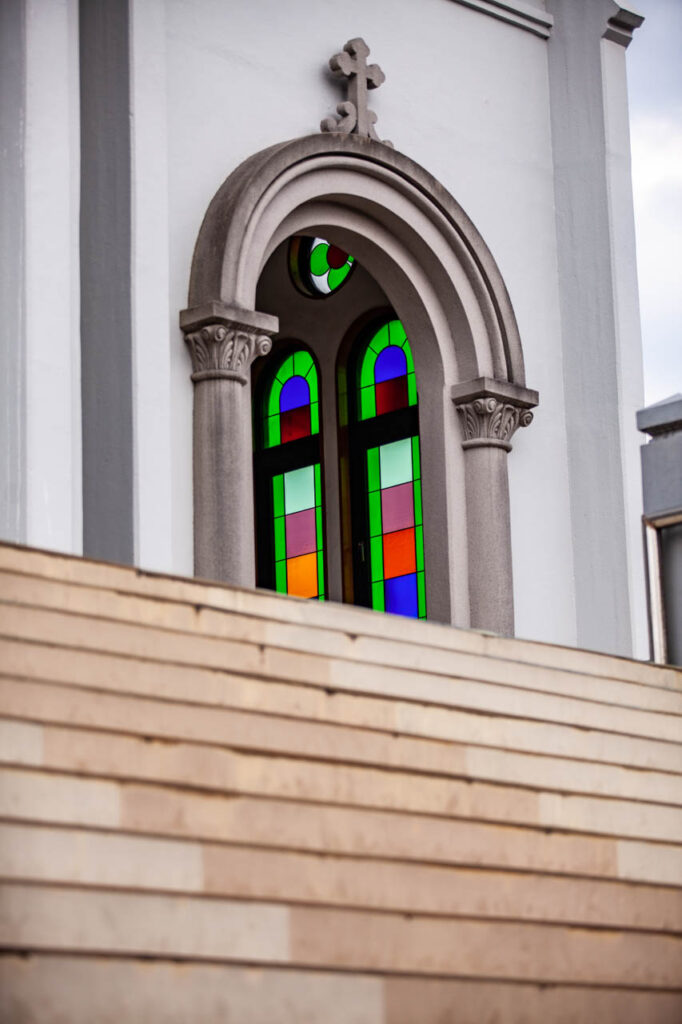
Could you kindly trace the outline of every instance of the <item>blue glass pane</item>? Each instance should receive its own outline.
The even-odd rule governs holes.
[[[385,580],[385,608],[386,612],[418,618],[417,577],[415,572],[410,574]]]
[[[280,412],[282,412],[309,404],[310,400],[310,390],[307,381],[302,377],[297,375],[292,377],[283,385],[280,396]]]
[[[390,345],[381,351],[376,361],[374,371],[375,383],[395,378],[403,375],[407,373],[407,364],[405,354],[402,348],[394,345]]]

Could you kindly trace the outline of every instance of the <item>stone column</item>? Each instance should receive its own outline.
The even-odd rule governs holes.
[[[510,636],[514,633],[513,584],[507,455],[511,448],[511,438],[517,427],[529,425],[533,417],[530,409],[538,403],[537,392],[516,385],[487,378],[479,379],[452,387],[452,397],[460,416],[463,432],[462,446],[465,451],[465,473],[469,575],[470,621],[472,627]]]
[[[192,379],[194,383],[194,424],[193,447],[195,575],[249,587],[255,586],[253,481],[252,476],[252,433],[250,368],[254,358],[267,354],[271,348],[271,337],[278,329],[277,317],[212,303],[208,306],[182,311],[179,321],[192,357]]]

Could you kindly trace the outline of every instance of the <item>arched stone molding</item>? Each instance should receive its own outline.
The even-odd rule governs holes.
[[[210,204],[199,233],[192,264],[188,309],[180,315],[187,338],[205,326],[265,316],[254,311],[257,282],[267,259],[282,241],[297,232],[330,235],[369,269],[404,322],[409,335],[420,340],[412,348],[423,393],[444,396],[443,401],[422,404],[422,435],[432,456],[425,466],[424,499],[432,526],[425,530],[426,557],[430,566],[429,613],[440,619],[506,633],[513,632],[513,617],[506,449],[484,428],[478,446],[500,449],[489,459],[467,446],[450,401],[449,387],[456,385],[455,405],[475,403],[478,388],[483,399],[491,400],[491,388],[503,387],[505,407],[524,410],[523,426],[532,418],[527,410],[537,403],[537,394],[526,389],[521,341],[508,293],[493,257],[465,212],[434,178],[407,157],[368,138],[325,134],[284,143],[252,156],[225,181]],[[233,566],[210,552],[216,536],[205,542],[205,523],[230,523],[215,504],[228,491],[251,496],[250,445],[241,428],[240,445],[246,447],[238,467],[236,451],[225,464],[226,480],[218,496],[215,481],[205,481],[201,452],[221,439],[209,436],[212,430],[224,429],[227,420],[212,397],[213,417],[198,419],[195,398],[195,552],[197,573],[253,586],[253,560],[244,560],[243,550],[253,548],[250,535],[238,538],[241,561]],[[492,528],[480,518],[494,516],[494,549],[487,552]],[[519,414],[505,417],[506,428],[519,426]],[[482,559],[494,572],[481,579]],[[269,317],[267,334],[277,330]],[[485,496],[497,495],[493,508]]]

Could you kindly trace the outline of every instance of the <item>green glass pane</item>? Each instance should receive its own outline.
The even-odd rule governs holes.
[[[416,526],[415,529],[416,566],[418,571],[424,571],[424,566],[423,534],[423,526]]]
[[[413,371],[407,374],[408,406],[413,406],[417,404],[417,398],[416,377]]]
[[[360,402],[361,406],[360,413],[360,419],[363,420],[373,418],[376,414],[376,399],[374,382],[369,385],[360,389]]]
[[[322,516],[322,509],[319,504],[316,508],[316,547],[319,552],[321,552],[323,548]]]
[[[276,562],[275,568],[275,581],[276,591],[282,593],[287,593],[287,583],[286,560]]]
[[[414,471],[414,479],[420,479],[421,477],[419,442],[419,437],[416,436],[411,439]]]
[[[315,499],[314,504],[317,506],[321,506],[322,501],[321,496],[321,468],[319,463],[314,465],[314,497]]]
[[[383,566],[383,538],[380,536],[370,538],[370,558],[371,578],[372,582],[379,580],[383,580],[384,573]]]
[[[380,480],[380,471],[379,448],[375,447],[367,450],[368,489],[370,492],[379,489],[381,485]]]
[[[328,276],[328,285],[332,291],[340,286],[347,277],[351,268],[349,264],[345,264],[341,267],[331,269]]]
[[[291,471],[284,474],[284,510],[287,515],[316,506],[315,491],[314,469],[312,465]]]
[[[293,364],[294,357],[293,354],[285,359],[278,372],[276,378],[283,385],[290,377],[294,375]]]
[[[311,429],[311,434],[315,435],[319,433],[319,406],[317,402],[313,402],[310,407]]]
[[[372,609],[382,612],[385,611],[384,586],[383,582],[377,582],[372,584]]]
[[[275,517],[274,524],[275,546],[275,559],[278,561],[286,558],[286,533],[285,520],[283,516]]]
[[[311,359],[311,365],[306,375],[306,377],[310,391],[310,398],[311,402],[317,402],[319,399],[319,391],[317,370]]]
[[[297,375],[305,377],[313,366],[312,358],[309,353],[303,350],[299,350],[293,354],[293,375]]]
[[[417,572],[418,616],[421,619],[426,618],[425,580],[424,572]]]
[[[284,492],[283,475],[280,474],[273,477],[273,507],[275,517],[284,516]]]
[[[383,531],[382,526],[381,501],[381,492],[377,490],[369,493],[368,497],[369,509],[369,518],[370,536],[381,535]]]
[[[386,488],[412,481],[412,446],[410,437],[381,446],[379,450],[381,487]]]
[[[377,354],[369,347],[363,357],[360,376],[360,386],[363,388],[374,385],[374,370]]]
[[[327,242],[317,244],[313,249],[310,255],[310,270],[315,275],[323,275],[330,269],[327,257],[329,246]]]
[[[368,347],[377,355],[386,347],[390,344],[390,330],[389,323],[382,326],[374,335]]]
[[[279,414],[279,402],[282,386],[282,382],[276,378],[271,385],[268,402],[267,414],[271,416]]]
[[[269,416],[267,422],[266,447],[273,447],[279,445],[281,441],[280,426],[280,421],[279,414],[275,415]]]
[[[406,357],[407,369],[408,373],[414,372],[414,365],[413,358],[410,345],[408,340],[406,337],[402,343],[402,347]]]
[[[323,559],[322,551],[317,553],[317,566],[318,588],[318,598],[322,600],[324,597],[324,582]]]
[[[414,483],[414,487],[413,491],[414,497],[414,510],[415,524],[420,525],[423,521],[422,503],[421,482],[417,479]]]
[[[402,347],[407,340],[405,331],[401,321],[396,319],[389,323],[389,329],[391,344],[397,345]]]

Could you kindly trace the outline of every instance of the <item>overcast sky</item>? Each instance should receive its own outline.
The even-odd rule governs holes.
[[[631,130],[632,164],[645,379],[645,400],[649,405],[682,390],[682,0],[634,0],[633,6],[647,18],[641,28],[637,29],[627,52]]]

